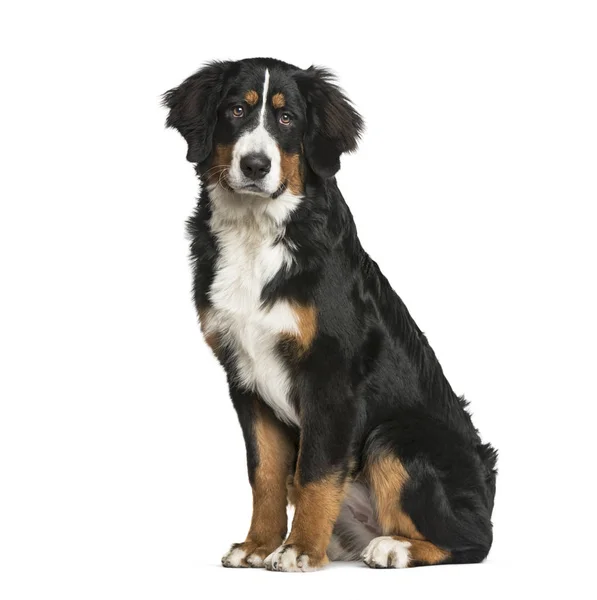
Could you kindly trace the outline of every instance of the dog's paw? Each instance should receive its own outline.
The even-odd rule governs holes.
[[[328,559],[324,552],[323,556],[317,556],[311,553],[302,550],[294,544],[288,545],[281,545],[265,559],[264,564],[266,569],[272,571],[295,572],[305,572],[317,570],[327,564]]]
[[[390,536],[381,536],[373,539],[362,553],[362,557],[365,563],[372,568],[404,568],[408,566],[410,558],[409,549],[411,545],[409,542],[397,540]]]
[[[233,544],[229,551],[222,557],[222,564],[224,567],[237,568],[243,568],[252,567],[256,568],[263,567],[265,558],[271,551],[271,547],[261,546],[248,542]]]

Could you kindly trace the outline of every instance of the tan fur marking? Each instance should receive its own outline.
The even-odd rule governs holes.
[[[314,306],[294,304],[293,309],[298,325],[298,334],[297,338],[300,345],[304,350],[308,349],[313,341],[317,332],[317,311]]]
[[[326,552],[331,536],[333,527],[340,511],[341,504],[345,494],[345,485],[338,474],[331,475],[320,481],[309,483],[304,486],[299,485],[297,472],[295,479],[294,486],[296,493],[296,509],[291,532],[286,544],[296,546],[298,554],[308,554],[310,566],[316,568],[324,565],[329,561]]]
[[[450,552],[442,549],[430,542],[408,538],[400,536],[392,536],[397,540],[404,542],[408,542],[411,544],[408,549],[410,557],[410,561],[427,565],[432,565],[440,563],[450,557]]]
[[[207,332],[209,319],[210,319],[210,309],[199,309],[198,314],[199,314],[200,326],[205,340],[208,345],[212,350],[215,355],[217,356],[219,349],[219,335],[215,332]]]
[[[279,546],[284,540],[287,530],[287,478],[292,468],[295,452],[294,446],[283,427],[260,400],[255,399],[256,417],[254,423],[254,432],[258,461],[252,488],[253,494],[253,511],[251,525],[245,541],[240,546],[249,554],[257,554],[263,559]]]
[[[293,342],[298,348],[298,355],[301,356],[309,349],[317,333],[317,311],[313,305],[301,305],[293,302],[292,309],[294,312],[297,325],[298,331],[287,332],[282,334],[281,339]]]
[[[281,93],[277,93],[273,95],[272,100],[272,104],[275,109],[279,109],[284,107],[285,105],[285,98],[283,94]]]
[[[366,466],[366,473],[374,493],[378,521],[382,530],[382,535],[388,535],[399,534],[415,540],[423,540],[424,536],[419,532],[409,516],[402,510],[400,501],[402,489],[409,476],[399,459],[392,456],[381,456]]]
[[[210,184],[220,183],[227,187],[224,175],[227,170],[230,166],[232,161],[233,145],[227,145],[219,144],[215,147],[212,164],[205,175]]]
[[[259,97],[258,93],[254,90],[250,90],[246,92],[244,96],[245,100],[248,104],[252,106],[256,105],[259,99]]]
[[[281,183],[286,182],[287,188],[290,192],[296,195],[302,194],[303,190],[303,177],[300,158],[300,154],[289,154],[280,150],[281,164]]]

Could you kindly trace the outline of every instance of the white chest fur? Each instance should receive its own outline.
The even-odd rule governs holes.
[[[290,391],[291,387],[289,374],[276,349],[282,334],[292,334],[297,332],[298,325],[295,313],[287,302],[280,301],[270,307],[262,307],[261,293],[264,286],[281,269],[287,268],[292,263],[292,257],[284,245],[275,241],[283,231],[275,221],[249,214],[241,220],[228,218],[226,214],[221,215],[214,211],[210,223],[211,229],[217,241],[219,251],[215,266],[215,275],[209,295],[212,307],[203,326],[206,334],[217,333],[221,342],[233,351],[239,383],[246,389],[256,391],[271,407],[282,421],[292,424],[298,424],[298,417],[290,401]]]

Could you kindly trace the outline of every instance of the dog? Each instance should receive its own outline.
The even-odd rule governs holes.
[[[168,112],[166,125],[179,131],[188,144],[187,160],[194,164],[202,186],[198,205],[188,224],[194,275],[194,300],[205,340],[226,371],[229,391],[244,437],[253,502],[252,522],[245,541],[234,544],[221,560],[225,567],[262,567],[275,571],[311,571],[333,560],[362,560],[371,568],[399,568],[450,563],[472,563],[484,561],[491,547],[497,451],[482,442],[466,409],[467,403],[453,392],[429,343],[377,265],[361,246],[352,216],[335,181],[342,153],[355,151],[365,124],[328,70],[312,67],[305,70],[269,57],[236,61],[210,63],[163,96]],[[296,505],[292,526],[287,538],[287,503]]]

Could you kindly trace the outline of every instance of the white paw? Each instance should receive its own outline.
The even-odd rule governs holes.
[[[222,558],[222,565],[226,567],[245,567],[244,560],[247,555],[246,551],[242,547],[237,547],[233,545],[229,551]]]
[[[292,546],[281,545],[264,560],[264,565],[267,570],[289,572],[303,572],[316,570],[309,565],[309,557],[305,554],[298,555],[297,550]]]
[[[240,568],[245,568],[249,567],[258,568],[264,566],[264,558],[267,553],[266,547],[257,546],[254,544],[249,544],[245,542],[240,544],[233,544],[229,551],[222,558],[222,563],[224,567]]]
[[[259,568],[264,566],[264,559],[258,555],[256,554],[251,554],[246,558],[246,562],[250,565],[248,566],[255,568]]]
[[[362,557],[364,561],[369,567],[376,568],[404,568],[408,566],[410,556],[408,548],[411,546],[410,542],[397,540],[389,536],[381,536],[372,540],[363,552]]]

